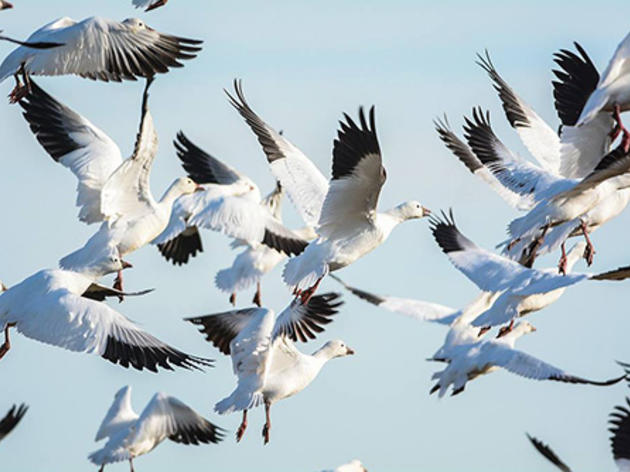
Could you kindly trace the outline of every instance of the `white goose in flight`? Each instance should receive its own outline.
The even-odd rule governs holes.
[[[131,388],[126,385],[115,394],[114,400],[101,424],[95,438],[96,442],[106,438],[109,439],[102,448],[89,455],[89,460],[100,467],[99,472],[103,472],[105,465],[126,460],[129,461],[131,472],[133,472],[133,460],[138,457],[151,451],[166,439],[185,445],[216,444],[224,438],[224,430],[207,420],[177,398],[160,393],[156,393],[139,416],[133,409],[131,403]]]
[[[431,379],[438,380],[429,393],[438,392],[439,397],[443,397],[451,384],[453,388],[452,395],[457,395],[463,391],[468,381],[503,368],[516,375],[535,380],[551,380],[572,383],[602,386],[608,386],[625,379],[625,375],[617,378],[601,382],[590,380],[570,374],[563,370],[546,363],[528,354],[514,348],[515,341],[524,334],[534,332],[535,328],[529,323],[525,321],[520,321],[512,328],[505,328],[500,331],[498,337],[490,340],[483,340],[467,344],[461,344],[452,350],[452,355],[445,369],[434,374]]]
[[[451,212],[450,216],[443,214],[442,219],[433,216],[431,222],[433,235],[437,243],[450,260],[452,264],[483,291],[501,293],[494,306],[471,322],[476,326],[492,326],[510,321],[516,317],[531,311],[535,311],[553,302],[562,294],[560,290],[585,280],[623,280],[630,277],[630,266],[624,267],[598,274],[584,273],[571,273],[563,275],[549,269],[543,270],[529,268],[503,256],[498,255],[481,248],[462,234],[456,226]],[[574,259],[580,249],[579,245],[572,255]]]
[[[261,279],[287,257],[286,253],[272,248],[264,244],[253,247],[248,245],[241,253],[237,255],[233,263],[230,267],[219,270],[215,277],[215,284],[219,290],[230,294],[230,304],[235,305],[237,292],[244,290],[255,284],[257,288],[252,302],[258,306],[262,306]],[[275,189],[261,201],[261,205],[267,208],[278,221],[282,220],[281,214],[283,190],[279,182]],[[309,226],[292,231],[299,237],[306,241],[317,237]],[[238,239],[232,245],[238,244]]]
[[[57,101],[32,82],[31,94],[19,103],[25,109],[24,116],[36,138],[53,159],[71,170],[78,179],[77,205],[81,207],[79,219],[89,224],[102,221],[100,228],[86,243],[83,247],[64,257],[59,263],[62,268],[72,270],[116,248],[122,257],[149,243],[164,230],[169,220],[173,204],[180,196],[202,189],[189,177],[178,178],[169,187],[158,202],[153,198],[150,187],[150,172],[157,152],[158,138],[148,106],[148,89],[153,79],[149,78],[143,93],[141,123],[133,153],[130,158],[123,161],[119,147],[104,133],[84,118]],[[122,273],[119,271],[115,287],[122,291]]]
[[[485,57],[479,56],[479,63],[491,78],[502,102],[506,117],[532,155],[537,159],[539,165],[530,162],[511,152],[493,133],[488,117],[476,109],[471,120],[466,117],[465,134],[469,147],[457,138],[444,121],[435,123],[438,133],[448,148],[475,174],[485,181],[511,205],[520,210],[530,211],[535,204],[574,184],[570,180],[583,178],[593,171],[602,157],[610,151],[611,134],[616,136],[617,130],[613,129],[613,120],[608,113],[601,112],[589,125],[576,127],[575,123],[589,95],[595,87],[599,78],[597,70],[582,47],[575,43],[578,54],[564,49],[555,54],[555,60],[561,69],[553,71],[557,78],[553,83],[556,108],[562,124],[559,136],[513,90],[497,72],[487,53]],[[552,251],[561,246],[563,253],[560,264],[562,270],[566,261],[564,242],[568,236],[585,235],[588,245],[585,255],[590,263],[594,253],[588,234],[623,211],[630,200],[630,189],[621,189],[613,193],[580,217],[550,229],[535,254],[523,255],[523,245],[517,244],[507,252],[512,256],[531,263],[536,256]]]
[[[185,264],[190,257],[203,250],[198,229],[203,228],[219,232],[235,239],[235,246],[245,245],[255,250],[263,246],[288,254],[296,254],[302,251],[307,243],[302,237],[303,232],[297,233],[286,228],[261,197],[259,188],[250,178],[199,148],[180,131],[174,144],[179,158],[188,176],[200,184],[200,192],[179,198],[174,206],[168,223],[161,234],[154,240],[163,256],[175,264]]]
[[[182,67],[180,60],[192,59],[200,49],[200,41],[160,33],[136,18],[127,19],[121,22],[99,17],[91,17],[78,22],[67,17],[56,20],[35,31],[27,40],[28,43],[55,43],[61,46],[50,49],[36,49],[26,46],[19,46],[6,57],[0,65],[0,83],[13,75],[17,83],[10,95],[10,101],[14,103],[27,95],[30,89],[30,75],[63,75],[72,74],[95,80],[108,81],[134,80],[138,77],[150,78],[157,73],[164,73],[173,67]],[[24,83],[19,80],[21,75]]]
[[[342,341],[330,341],[312,355],[302,354],[292,342],[299,340],[305,342],[324,330],[323,325],[333,321],[329,318],[337,313],[337,308],[341,305],[338,294],[330,293],[312,297],[306,304],[294,299],[278,316],[273,310],[262,308],[251,308],[187,319],[192,323],[201,326],[200,331],[223,353],[231,356],[234,372],[238,378],[238,385],[232,394],[215,404],[215,411],[222,414],[243,410],[243,419],[235,437],[240,441],[247,426],[247,410],[265,404],[266,420],[263,430],[264,444],[269,442],[271,422],[270,409],[272,404],[300,392],[314,380],[326,362],[333,358],[347,356],[355,352]]]
[[[0,294],[0,329],[5,332],[5,343],[0,348],[0,359],[4,356],[10,348],[9,329],[15,327],[21,334],[32,339],[72,351],[96,354],[115,364],[140,370],[147,369],[156,373],[158,367],[172,371],[174,366],[189,369],[197,369],[211,365],[211,361],[184,353],[164,343],[143,330],[123,315],[101,301],[110,296],[141,295],[148,292],[126,293],[100,285],[96,281],[106,273],[123,269],[125,264],[114,250],[111,254],[73,271],[58,269],[44,269],[30,276]]]
[[[244,96],[240,82],[235,81],[235,97],[227,93],[233,105],[243,117],[256,135],[265,152],[274,176],[286,190],[307,225],[314,227],[318,237],[308,245],[302,253],[288,261],[283,272],[283,279],[306,301],[314,293],[323,277],[329,272],[340,269],[354,262],[383,243],[397,225],[407,220],[427,216],[430,212],[416,201],[409,201],[381,214],[376,209],[379,195],[386,178],[375,128],[374,108],[369,109],[368,116],[360,108],[358,124],[345,114],[333,146],[332,178],[329,185],[323,175],[305,155],[285,138],[263,121],[249,106]]]

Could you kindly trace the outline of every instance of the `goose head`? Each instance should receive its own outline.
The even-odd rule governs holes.
[[[403,220],[416,219],[425,217],[431,214],[430,210],[426,208],[416,201],[408,201],[401,204],[396,207],[397,212]]]
[[[152,28],[148,27],[141,19],[137,18],[128,18],[121,23],[126,26],[131,30],[135,32],[136,32],[144,30],[151,30],[152,32]]]
[[[337,467],[333,472],[367,472],[367,469],[363,465],[360,460],[355,459],[350,462],[341,466]]]
[[[355,354],[355,351],[348,346],[341,340],[333,340],[326,343],[318,352],[323,354],[327,359],[331,359],[339,357],[343,357]]]
[[[509,337],[515,339],[525,334],[528,334],[536,331],[536,328],[530,323],[526,321],[520,321],[512,327],[502,327],[499,331],[497,338],[505,338]]]

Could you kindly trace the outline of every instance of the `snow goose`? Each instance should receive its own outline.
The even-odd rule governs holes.
[[[504,145],[494,133],[490,123],[489,114],[475,108],[471,118],[466,117],[465,136],[470,147],[464,143],[442,122],[437,123],[438,133],[449,149],[455,154],[477,175],[490,184],[492,188],[509,203],[516,208],[529,211],[537,205],[544,206],[545,202],[573,189],[580,183],[579,179],[564,178],[548,172],[513,153]],[[630,189],[623,188],[616,191],[612,191],[591,209],[577,218],[550,228],[540,243],[535,249],[524,241],[513,243],[505,248],[505,254],[528,265],[532,265],[536,257],[561,247],[563,252],[559,265],[562,272],[566,269],[566,254],[564,248],[565,241],[568,237],[584,235],[587,242],[585,257],[591,264],[594,251],[588,235],[606,222],[620,214],[630,201]],[[622,184],[626,177],[621,176],[611,179],[611,186],[616,181]]]
[[[355,459],[350,462],[346,464],[341,465],[334,469],[328,469],[321,472],[367,472],[367,469],[363,465],[359,459]]]
[[[137,8],[145,8],[145,12],[147,12],[155,9],[165,5],[169,0],[132,0],[133,5]]]
[[[215,284],[219,290],[230,294],[230,304],[235,305],[237,292],[244,290],[255,283],[257,288],[252,302],[260,307],[262,302],[261,285],[261,280],[263,276],[274,268],[287,257],[286,253],[272,248],[264,244],[261,244],[253,247],[248,245],[235,259],[230,267],[218,271],[215,278]],[[277,220],[281,222],[281,203],[283,192],[282,186],[278,183],[276,187],[260,204],[267,208]],[[312,239],[316,236],[310,226],[293,231],[296,235],[306,240]],[[238,239],[232,244],[238,243]]]
[[[29,407],[24,404],[19,405],[21,406],[13,405],[12,407],[4,417],[0,421],[0,441],[6,437],[17,425],[25,414]]]
[[[109,438],[103,448],[89,455],[89,461],[102,467],[98,471],[103,471],[106,464],[128,460],[133,472],[133,459],[150,452],[166,439],[185,445],[216,444],[224,438],[224,430],[210,422],[177,398],[160,393],[156,393],[139,416],[133,409],[131,403],[131,387],[125,386],[116,393],[113,401],[96,435],[95,441]]]
[[[601,112],[612,112],[618,128],[623,132],[624,147],[630,147],[630,134],[621,121],[620,112],[630,109],[630,91],[629,80],[630,74],[628,73],[627,60],[630,53],[630,34],[628,34],[618,46],[605,71],[586,102],[577,121],[577,126],[584,126],[593,120]]]
[[[559,138],[553,131],[509,86],[497,72],[487,53],[485,58],[479,55],[479,63],[488,73],[501,99],[507,119],[531,153],[541,164],[541,172],[571,179],[583,178],[593,171],[603,155],[609,153],[611,141],[619,134],[619,129],[613,129],[613,120],[607,112],[601,112],[586,125],[577,127],[575,124],[589,96],[596,86],[599,79],[599,73],[585,51],[578,43],[574,43],[578,53],[563,49],[554,54],[554,60],[561,69],[553,71],[557,79],[553,83],[556,110],[562,123]],[[565,237],[583,234],[585,229],[589,233],[620,214],[630,201],[630,189],[621,189],[606,198],[578,220],[567,223],[561,228],[553,228],[537,253],[542,254],[555,250],[561,244],[563,251]],[[491,166],[502,159],[518,157],[509,152],[495,136],[497,146],[487,142],[485,148],[492,157],[484,163]],[[514,184],[530,187],[527,182],[517,178],[526,179],[536,176],[523,172],[509,174]],[[470,127],[468,139],[479,132],[473,128],[484,125],[478,122],[474,126],[467,120]],[[593,250],[589,247],[587,258],[592,261]],[[483,144],[483,135],[476,138]],[[538,178],[537,189],[543,183]],[[490,168],[501,171],[500,166]],[[503,150],[507,152],[492,152]]]
[[[183,132],[179,132],[174,143],[183,167],[190,177],[201,184],[201,192],[180,198],[174,208],[169,223],[161,235],[152,242],[159,245],[162,254],[168,259],[187,259],[186,252],[176,254],[172,252],[171,247],[179,246],[185,251],[202,250],[200,244],[196,247],[179,243],[174,240],[180,236],[192,237],[199,227],[221,232],[254,248],[262,244],[288,254],[296,254],[302,251],[307,243],[287,228],[276,218],[261,198],[260,192],[256,184],[248,177],[202,150],[186,137]]]
[[[308,244],[302,253],[288,260],[283,272],[284,281],[298,293],[302,292],[302,298],[305,302],[316,290],[321,280],[328,272],[340,269],[354,262],[383,243],[397,225],[407,220],[426,217],[430,212],[416,201],[408,201],[388,211],[380,213],[376,210],[381,189],[386,179],[386,174],[376,133],[374,107],[369,110],[368,117],[360,107],[358,124],[345,113],[333,146],[332,178],[329,185],[321,173],[308,158],[285,138],[264,122],[249,106],[244,96],[240,82],[235,80],[235,96],[227,93],[233,105],[244,118],[261,143],[275,177],[285,189],[307,225],[313,226],[319,237]]]
[[[609,416],[609,430],[612,434],[610,441],[614,460],[618,471],[623,472],[627,471],[630,464],[630,398],[626,398],[626,405],[615,407]],[[571,470],[556,454],[550,447],[534,437],[527,434],[528,438],[536,450],[559,469],[565,472],[571,472]]]
[[[443,397],[450,385],[454,385],[452,395],[457,395],[463,391],[467,382],[481,376],[503,368],[516,375],[535,380],[552,380],[570,383],[609,386],[625,379],[625,375],[605,381],[594,381],[575,376],[514,348],[515,341],[522,335],[536,331],[533,325],[525,321],[519,321],[513,328],[501,330],[497,338],[461,345],[453,351],[453,355],[445,369],[432,375],[432,379],[437,381],[430,393],[438,392],[439,397]]]
[[[17,102],[27,94],[30,88],[30,75],[60,75],[73,74],[94,80],[109,81],[134,80],[138,77],[150,77],[157,73],[164,73],[173,67],[182,67],[180,60],[193,59],[201,49],[198,45],[202,42],[161,33],[151,28],[139,19],[131,18],[121,22],[99,17],[91,17],[78,22],[67,17],[56,20],[35,31],[28,39],[28,43],[43,42],[64,44],[57,48],[41,50],[23,46],[18,47],[8,55],[0,65],[0,83],[13,75],[17,83],[10,95],[10,102]],[[24,83],[20,82],[20,74]]]
[[[222,414],[243,410],[243,419],[235,437],[240,441],[247,426],[247,410],[265,404],[266,422],[263,431],[264,443],[269,443],[270,425],[270,408],[273,403],[298,393],[312,382],[326,362],[333,358],[346,356],[355,353],[341,340],[330,341],[312,355],[302,354],[292,342],[299,340],[305,342],[323,331],[323,326],[331,321],[330,317],[337,313],[337,309],[341,304],[338,294],[329,293],[313,297],[303,305],[297,298],[276,317],[274,311],[266,308],[251,308],[186,319],[194,324],[201,326],[200,331],[223,353],[231,356],[234,372],[238,378],[238,385],[232,394],[215,404],[215,411]]]
[[[478,64],[487,72],[500,99],[507,119],[523,143],[544,171],[560,177],[571,178],[582,178],[593,170],[603,155],[610,151],[614,122],[608,113],[602,113],[588,126],[575,127],[575,123],[588,97],[595,87],[599,78],[599,74],[586,52],[579,44],[575,43],[577,54],[569,50],[563,49],[554,54],[554,60],[560,68],[552,70],[557,79],[553,83],[555,107],[562,124],[558,134],[524,101],[514,91],[499,74],[486,51],[485,57],[478,54]]]
[[[515,317],[529,312],[538,310],[556,300],[562,294],[559,290],[585,280],[623,280],[630,277],[630,266],[597,274],[579,273],[560,274],[551,269],[542,270],[529,268],[507,258],[490,252],[481,248],[463,235],[456,226],[451,211],[450,216],[444,214],[442,219],[432,216],[431,227],[435,240],[454,266],[482,290],[490,292],[502,292],[495,306],[471,323],[476,326],[492,326],[510,321]],[[578,246],[572,253],[572,263],[582,249]]]
[[[87,223],[103,221],[99,229],[82,247],[60,260],[61,268],[71,269],[93,259],[115,247],[122,257],[149,243],[164,230],[169,220],[173,203],[178,197],[201,189],[192,179],[185,177],[176,179],[156,203],[151,193],[149,180],[151,168],[157,153],[158,138],[148,106],[148,89],[153,79],[149,78],[144,89],[140,127],[132,156],[123,162],[118,147],[110,138],[84,118],[57,101],[32,82],[32,92],[20,102],[25,111],[24,116],[39,142],[55,161],[69,168],[78,178],[77,203],[81,208],[78,218]],[[122,290],[122,273],[119,273],[115,287]]]
[[[158,366],[170,370],[175,366],[188,369],[197,369],[211,365],[211,361],[184,353],[164,343],[141,329],[127,318],[100,301],[107,296],[140,295],[147,292],[125,293],[96,284],[96,280],[106,273],[124,269],[124,262],[114,253],[79,270],[45,269],[34,274],[0,294],[0,327],[5,333],[5,343],[0,349],[0,359],[10,348],[9,329],[14,327],[23,335],[41,342],[77,352],[84,352],[96,354],[113,363],[127,368],[131,366],[138,370],[146,369],[156,372]]]

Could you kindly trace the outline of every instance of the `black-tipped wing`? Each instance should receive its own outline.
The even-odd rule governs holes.
[[[532,279],[542,273],[525,268],[516,262],[481,248],[462,234],[456,226],[451,210],[448,216],[442,212],[442,218],[432,214],[430,221],[431,227],[434,238],[442,250],[449,258],[451,263],[482,290],[492,292],[521,288]]]
[[[464,133],[468,144],[476,156],[499,181],[506,189],[522,197],[521,206],[531,208],[535,203],[544,198],[548,189],[560,179],[558,177],[520,158],[511,152],[499,139],[494,133],[490,123],[489,111],[484,114],[481,108],[474,108],[471,118],[465,117]]]
[[[92,300],[101,301],[105,300],[108,297],[119,297],[117,298],[132,296],[141,296],[152,292],[156,289],[146,289],[141,291],[131,292],[122,291],[96,283],[92,283],[82,295],[84,297]]]
[[[157,393],[142,412],[135,426],[136,432],[136,437],[166,437],[175,442],[187,445],[216,444],[224,438],[225,430],[213,424],[177,398]]]
[[[81,207],[79,219],[89,224],[103,220],[104,216],[101,212],[101,190],[110,176],[122,163],[120,149],[106,134],[76,112],[56,100],[31,80],[30,93],[19,103],[24,110],[23,115],[36,138],[45,150],[53,159],[69,169],[77,178],[79,182],[77,189],[77,206]]]
[[[267,313],[268,309],[254,307],[240,310],[234,310],[217,314],[186,318],[184,319],[194,324],[200,326],[199,331],[206,335],[206,340],[212,343],[223,354],[230,355],[230,343],[245,327],[253,318]]]
[[[616,461],[624,461],[627,468],[627,461],[630,461],[630,399],[626,398],[626,406],[616,406],[609,416],[609,430],[612,434],[610,439],[613,456]],[[626,470],[621,467],[620,470]]]
[[[92,17],[77,23],[65,18],[48,27],[47,40],[64,44],[63,46],[39,51],[29,59],[26,68],[28,73],[39,75],[57,75],[74,74],[95,80],[107,81],[135,80],[139,77],[149,77],[159,73],[165,73],[171,68],[184,66],[180,61],[194,58],[200,50],[201,41],[161,33],[149,27],[140,20],[131,18],[121,22],[98,17]]]
[[[199,253],[203,252],[202,242],[197,227],[187,227],[184,231],[174,238],[166,242],[157,245],[159,251],[164,256],[166,260],[170,261],[175,265],[182,265],[187,263],[191,257],[195,257]]]
[[[0,440],[7,436],[17,425],[25,414],[29,407],[24,404],[18,405],[13,405],[6,415],[0,420]]]
[[[554,105],[561,121],[564,126],[574,126],[578,119],[589,97],[597,86],[600,77],[598,72],[587,53],[578,42],[573,42],[579,54],[566,49],[562,49],[554,54],[554,62],[561,68],[552,70],[557,79],[552,82],[553,86]]]
[[[235,96],[226,91],[231,103],[244,119],[256,136],[263,149],[275,178],[281,183],[295,207],[306,224],[314,227],[318,222],[328,187],[327,180],[307,156],[280,133],[266,123],[255,113],[246,100],[239,80],[234,81]]]
[[[332,321],[331,317],[337,313],[339,307],[344,303],[341,299],[341,295],[337,293],[325,293],[325,294],[313,296],[306,304],[302,304],[299,299],[294,300],[283,312],[278,315],[272,335],[273,340],[279,336],[285,336],[294,341],[306,342],[310,339],[314,339],[317,334],[324,331],[324,326]]]
[[[443,120],[437,118],[434,122],[438,135],[447,148],[474,174],[483,180],[511,206],[518,209],[527,209],[531,207],[531,203],[529,199],[515,193],[500,182],[494,175],[476,156],[465,142],[458,138],[452,130],[445,116]]]
[[[540,441],[536,438],[527,434],[529,440],[539,453],[556,466],[556,467],[564,472],[571,472],[571,469],[563,462],[559,458],[551,448],[547,445]]]
[[[520,98],[498,73],[491,60],[487,50],[484,56],[478,55],[478,64],[487,72],[500,99],[508,121],[518,134],[520,139],[545,170],[558,175],[560,165],[560,140],[554,131],[531,107]]]
[[[106,304],[76,295],[64,289],[57,289],[37,298],[28,307],[28,316],[24,316],[17,328],[23,335],[36,340],[77,352],[93,353],[125,368],[132,367],[138,370],[146,369],[155,372],[160,367],[171,371],[174,366],[188,369],[201,369],[205,366],[211,366],[212,361],[187,354],[166,344],[142,329],[123,315]],[[46,277],[38,273],[36,277]]]
[[[386,179],[386,172],[382,164],[382,158],[375,127],[374,107],[370,107],[367,118],[363,109],[359,108],[359,120],[358,124],[345,113],[333,146],[332,178],[324,203],[319,223],[319,231],[320,235],[327,237],[337,229],[348,224],[354,224],[358,221],[370,220],[375,213],[381,189]]]
[[[593,171],[581,180],[579,184],[575,185],[571,190],[562,193],[557,196],[560,198],[567,198],[578,195],[586,190],[590,189],[607,180],[625,173],[630,170],[630,152],[626,152],[621,144],[611,151],[601,159]]]
[[[229,185],[241,180],[242,176],[234,169],[215,158],[207,153],[190,141],[182,131],[179,131],[173,143],[176,149],[176,153],[189,177],[199,184],[207,184],[211,183],[216,184]]]

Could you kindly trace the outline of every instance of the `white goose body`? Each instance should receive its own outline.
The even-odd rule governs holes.
[[[339,294],[330,293],[311,297],[306,303],[296,299],[277,316],[273,310],[257,307],[187,319],[192,323],[201,326],[200,331],[222,352],[231,357],[233,370],[238,379],[237,386],[230,395],[216,403],[214,410],[221,414],[243,411],[243,421],[237,433],[237,440],[241,439],[247,425],[247,411],[258,406],[265,405],[267,419],[263,432],[265,443],[269,441],[270,408],[273,403],[299,393],[315,379],[325,363],[333,358],[355,353],[341,341],[330,341],[312,355],[302,354],[291,341],[313,339],[331,319],[341,304],[338,300]]]
[[[84,118],[60,103],[33,83],[31,94],[20,103],[25,110],[24,117],[29,123],[34,134],[52,158],[70,169],[79,179],[77,204],[82,207],[78,218],[87,223],[102,222],[98,231],[88,240],[84,246],[61,260],[59,265],[66,269],[73,269],[105,255],[113,248],[117,248],[121,257],[132,252],[149,243],[164,230],[168,222],[175,200],[200,188],[192,179],[184,177],[175,180],[157,203],[150,190],[150,172],[158,149],[158,138],[148,106],[148,91],[153,79],[147,79],[143,95],[140,127],[132,156],[123,161],[118,147],[110,138]]]
[[[320,281],[327,273],[349,265],[381,245],[400,222],[425,216],[430,212],[415,201],[409,201],[387,212],[377,213],[378,200],[386,175],[375,127],[374,107],[369,110],[368,117],[360,107],[358,124],[345,114],[333,146],[332,178],[329,183],[309,158],[279,133],[262,120],[251,108],[246,101],[239,82],[235,82],[235,96],[228,94],[232,104],[246,121],[259,140],[266,154],[272,172],[285,190],[306,224],[314,228],[319,237],[310,243],[302,253],[288,260],[283,271],[283,278],[286,284],[300,291],[312,294]]]
[[[161,393],[156,393],[139,416],[133,409],[131,403],[131,388],[127,386],[118,391],[96,435],[96,441],[108,438],[106,445],[89,455],[89,460],[103,468],[107,464],[128,460],[133,468],[133,459],[150,452],[166,439],[185,444],[218,443],[223,439],[223,430],[211,423],[178,399]]]

